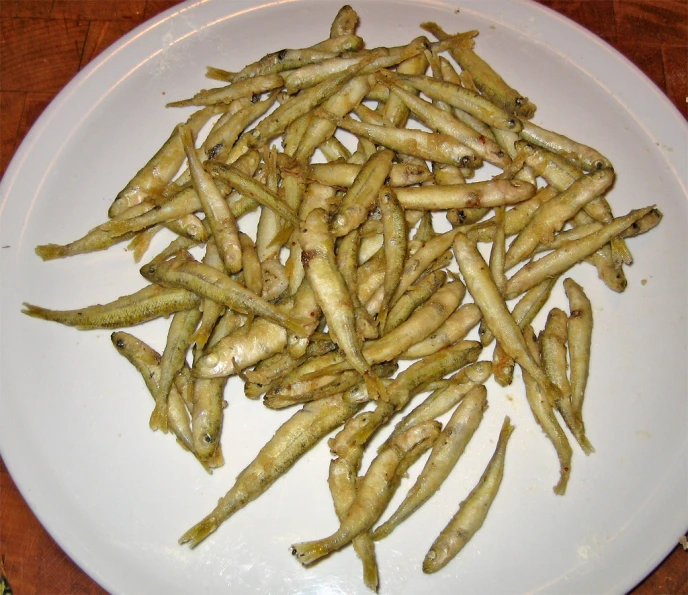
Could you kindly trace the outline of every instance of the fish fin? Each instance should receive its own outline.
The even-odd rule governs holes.
[[[232,359],[232,365],[235,376],[236,374],[244,383],[249,382],[248,378],[246,376],[243,372],[243,370],[238,366],[238,362],[234,356]]]
[[[246,316],[247,316],[247,318],[244,324],[239,330],[244,335],[250,332],[252,326],[255,319],[255,314],[252,312],[248,312]]]

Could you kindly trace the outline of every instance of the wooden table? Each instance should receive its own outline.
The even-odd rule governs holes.
[[[103,50],[140,23],[177,4],[180,0],[0,0],[0,177],[5,170],[20,142],[43,110],[64,85]],[[683,114],[688,118],[688,1],[681,0],[537,0],[591,30],[620,51],[660,87]],[[68,558],[45,531],[25,503],[0,459],[0,559],[13,590],[17,595],[82,593],[88,594],[105,592]],[[633,593],[637,595],[647,595],[659,593],[688,594],[688,553],[677,547],[666,559]]]

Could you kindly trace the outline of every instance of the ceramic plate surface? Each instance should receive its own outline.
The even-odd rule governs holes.
[[[329,535],[337,526],[326,484],[329,455],[324,441],[258,500],[250,504],[194,551],[176,544],[180,534],[206,514],[291,411],[272,412],[243,397],[240,382],[229,382],[223,439],[226,466],[210,476],[169,437],[148,430],[151,401],[136,371],[113,350],[108,331],[82,332],[20,315],[22,301],[59,309],[106,302],[144,285],[130,255],[121,248],[44,264],[33,252],[36,244],[71,241],[104,220],[110,201],[190,111],[164,108],[165,103],[214,84],[203,77],[208,64],[233,71],[271,51],[311,45],[326,37],[339,3],[310,0],[273,2],[208,0],[180,5],[130,33],[74,79],[45,112],[19,149],[0,187],[1,352],[0,357],[0,444],[2,455],[21,492],[44,525],[72,558],[109,591],[124,593],[366,593],[357,559],[351,547],[306,570],[289,555],[290,543]],[[668,101],[640,72],[593,35],[534,3],[510,0],[448,2],[391,0],[354,2],[368,47],[400,45],[421,34],[417,24],[434,19],[450,30],[479,29],[478,50],[513,85],[538,105],[535,122],[594,146],[613,161],[618,178],[610,198],[617,215],[655,202],[665,216],[658,230],[629,242],[636,261],[627,269],[628,289],[620,295],[607,290],[587,264],[570,272],[585,287],[595,306],[594,358],[585,409],[588,433],[598,452],[587,458],[576,448],[567,496],[553,496],[558,466],[554,452],[532,420],[519,378],[505,391],[490,386],[490,407],[480,428],[448,481],[428,504],[377,547],[382,593],[524,593],[625,592],[662,560],[688,526],[687,436],[687,253],[688,227],[686,123]],[[456,560],[436,575],[424,576],[420,567],[427,549],[475,483],[491,454],[505,413],[517,426],[509,449],[504,482],[485,525]],[[162,351],[167,323],[157,321],[132,331]],[[415,472],[404,481],[389,509],[399,503]],[[563,291],[555,291],[551,304],[566,308]]]

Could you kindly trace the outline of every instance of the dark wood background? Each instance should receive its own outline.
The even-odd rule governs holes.
[[[66,83],[103,50],[140,23],[177,4],[181,0],[0,0],[0,177],[5,170],[21,141],[43,110]],[[688,0],[536,0],[589,29],[612,45],[638,66],[670,99],[688,119]],[[40,525],[16,489],[4,463],[0,459],[0,563],[16,595],[51,594],[92,594],[105,592],[67,557]],[[688,594],[688,554],[678,546],[664,562],[634,591],[634,595]]]

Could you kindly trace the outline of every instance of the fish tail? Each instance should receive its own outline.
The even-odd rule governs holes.
[[[395,408],[391,403],[377,401],[376,408],[369,417],[366,423],[353,434],[350,439],[351,444],[360,445],[366,444],[375,431],[389,419],[394,412]]]
[[[586,436],[584,432],[578,433],[575,437],[582,449],[585,454],[589,455],[595,452],[595,449]]]
[[[192,106],[196,105],[194,100],[195,99],[191,98],[189,99],[181,100],[170,102],[166,104],[166,107],[185,107]]]
[[[206,78],[217,80],[225,82],[232,82],[232,78],[236,75],[236,73],[213,67],[207,66],[206,74]]]
[[[69,254],[68,247],[64,245],[52,244],[45,245],[40,245],[35,248],[35,253],[44,261],[67,257]]]
[[[292,545],[291,552],[303,566],[307,566],[331,552],[328,546],[328,540],[324,539],[322,540],[301,543]]]
[[[389,395],[385,386],[381,379],[374,374],[372,371],[366,371],[363,375],[364,380],[369,397],[374,400],[381,400],[389,403]]]
[[[186,124],[180,124],[177,129],[179,137],[181,140],[185,150],[194,150],[194,142],[193,137],[190,130]]]
[[[378,541],[388,536],[392,532],[396,525],[389,522],[389,520],[384,523],[376,528],[371,534],[373,541]]]
[[[285,224],[281,230],[277,232],[273,238],[269,243],[267,247],[270,248],[277,246],[281,246],[287,243],[291,236],[294,229],[293,224]]]
[[[595,449],[586,436],[585,427],[580,415],[575,413],[572,409],[570,402],[563,399],[557,402],[557,408],[561,414],[566,424],[583,451],[587,455],[594,453]]]
[[[312,320],[303,318],[287,317],[285,319],[285,326],[297,336],[303,338],[307,338],[311,335],[310,330],[312,328],[313,322]]]
[[[159,430],[166,434],[168,430],[168,418],[167,405],[166,401],[161,400],[157,400],[155,407],[151,415],[149,423],[151,430],[155,431]]]
[[[27,303],[23,303],[24,308],[21,311],[22,313],[32,317],[41,319],[46,320],[55,320],[55,311],[38,306]]]
[[[187,544],[193,548],[215,531],[219,527],[219,522],[213,513],[210,514],[183,534],[178,542],[180,545]]]
[[[374,592],[378,592],[379,582],[379,577],[373,541],[368,533],[365,533],[360,535],[353,540],[353,546],[355,551],[362,563],[363,569],[363,577],[365,585]]]
[[[203,350],[209,338],[212,329],[207,326],[199,326],[199,327],[193,336],[191,343],[195,344],[195,348],[200,352]]]
[[[142,259],[149,247],[153,236],[163,227],[158,225],[158,226],[151,227],[137,233],[126,248],[128,251],[132,251],[135,263],[139,263]]]
[[[28,303],[24,303],[21,312],[26,315],[44,320],[56,322],[68,326],[74,327],[81,330],[90,328],[94,328],[87,322],[78,319],[82,316],[81,311],[68,311],[53,310],[33,305]]]
[[[563,496],[566,490],[570,474],[570,463],[567,465],[561,464],[560,477],[558,483],[554,486],[553,490],[555,494]]]

